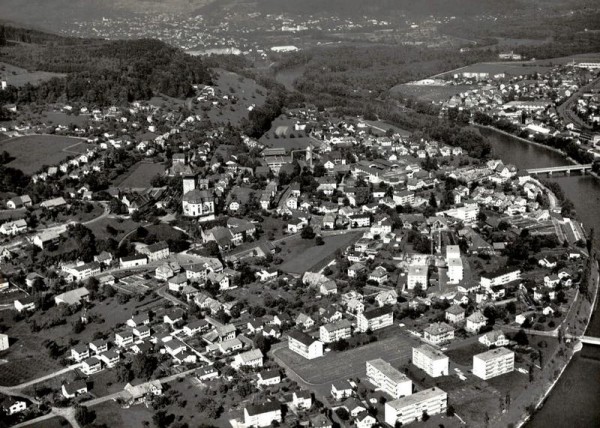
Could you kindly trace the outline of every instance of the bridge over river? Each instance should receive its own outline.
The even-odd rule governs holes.
[[[560,166],[537,168],[527,169],[527,172],[532,175],[545,174],[561,173],[562,172],[568,175],[574,171],[580,171],[584,174],[592,169],[592,164],[571,164],[569,165]]]

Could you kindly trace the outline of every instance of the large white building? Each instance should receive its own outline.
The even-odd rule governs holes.
[[[360,332],[365,332],[369,330],[374,331],[389,326],[393,325],[393,309],[389,307],[382,307],[363,312],[357,316],[357,330]]]
[[[412,394],[412,381],[405,375],[396,369],[389,363],[381,359],[366,361],[366,374],[371,382],[385,392],[394,398],[398,398]]]
[[[312,337],[305,333],[295,330],[288,334],[289,337],[288,344],[289,349],[293,351],[307,359],[314,359],[323,356],[323,342],[312,338]]]
[[[512,268],[506,268],[490,273],[482,274],[480,283],[482,287],[489,290],[493,286],[503,285],[511,282],[516,281],[521,279],[521,273],[520,269]]]
[[[200,221],[210,221],[215,219],[215,204],[213,195],[207,190],[194,189],[183,195],[182,204],[183,214],[188,217],[196,218]]]
[[[244,408],[244,427],[266,427],[272,425],[273,421],[282,422],[282,417],[281,404],[277,402],[266,402],[266,403],[254,405],[250,405]]]
[[[447,275],[450,283],[456,284],[460,282],[463,278],[463,263],[460,254],[460,249],[458,245],[448,245],[446,248],[446,253]]]
[[[473,356],[473,374],[485,380],[507,373],[514,371],[514,352],[502,347],[501,347]]]
[[[9,348],[9,339],[8,335],[4,334],[0,334],[0,351],[3,351]]]
[[[346,339],[351,337],[351,324],[349,320],[343,319],[338,321],[326,324],[320,327],[319,331],[320,335],[320,340],[324,343],[330,343],[338,341],[342,339]]]
[[[385,407],[385,422],[392,427],[399,421],[403,425],[422,419],[424,411],[430,416],[446,412],[447,406],[447,393],[437,387],[433,387],[396,400],[386,402]]]
[[[410,265],[408,269],[407,284],[408,290],[412,290],[419,284],[425,291],[428,287],[428,266],[424,264],[416,264],[414,265]]]
[[[419,368],[426,372],[429,376],[434,377],[447,376],[449,373],[449,358],[443,353],[432,346],[427,344],[424,344],[420,346],[412,349],[412,363]]]

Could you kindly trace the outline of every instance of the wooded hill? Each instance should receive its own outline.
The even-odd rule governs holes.
[[[8,26],[0,26],[0,60],[34,71],[66,73],[66,78],[55,78],[36,87],[29,85],[11,91],[14,101],[29,102],[82,101],[101,106],[126,103],[135,100],[145,100],[158,93],[173,97],[182,98],[192,95],[192,83],[211,83],[211,73],[200,58],[191,56],[158,40],[150,39],[110,41],[72,38],[53,35],[34,30],[21,29]]]

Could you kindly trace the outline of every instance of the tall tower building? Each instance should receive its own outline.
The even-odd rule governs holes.
[[[184,195],[189,192],[196,189],[196,177],[194,176],[187,176],[183,178],[183,193]]]
[[[310,169],[311,171],[313,168],[313,151],[312,145],[309,145],[306,150],[306,162],[307,162]]]

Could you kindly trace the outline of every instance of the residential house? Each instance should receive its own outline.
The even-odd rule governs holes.
[[[244,409],[244,426],[248,428],[253,427],[267,427],[272,426],[273,422],[282,423],[282,414],[281,403],[274,401],[268,401],[261,404],[247,405]]]
[[[436,345],[442,344],[454,339],[454,328],[451,326],[443,322],[435,323],[428,326],[424,331],[424,340],[429,343]]]
[[[319,341],[300,331],[294,330],[289,333],[288,345],[289,349],[309,360],[323,356],[323,342]]]
[[[258,349],[253,349],[236,355],[231,365],[233,368],[238,369],[243,366],[250,367],[263,367],[263,356],[262,352]]]

